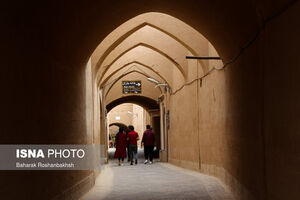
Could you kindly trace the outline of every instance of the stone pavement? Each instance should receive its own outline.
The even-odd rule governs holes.
[[[140,159],[138,165],[131,165],[125,161],[124,166],[118,166],[116,160],[112,160],[105,168],[98,177],[95,185],[86,195],[81,198],[81,200],[98,200],[102,199],[113,200],[121,199],[128,200],[167,199],[189,199],[212,200],[229,200],[233,199],[230,194],[218,180],[218,179],[196,172],[184,169],[165,163],[155,162],[151,165],[147,164],[148,165],[143,164],[143,160]]]

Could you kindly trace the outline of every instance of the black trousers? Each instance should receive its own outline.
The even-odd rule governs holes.
[[[154,146],[144,146],[144,151],[145,159],[148,160],[148,157],[152,163],[153,159],[153,152]]]
[[[138,158],[137,149],[137,145],[131,144],[130,143],[129,147],[130,161],[133,162],[133,159],[137,160]]]
[[[129,144],[127,144],[127,155],[128,161],[132,160],[130,159],[130,155]]]

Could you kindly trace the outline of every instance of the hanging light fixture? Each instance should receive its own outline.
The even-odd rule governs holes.
[[[148,81],[152,82],[156,84],[155,87],[155,88],[160,87],[164,87],[164,91],[166,92],[168,87],[168,84],[166,83],[161,83],[158,81],[150,77],[148,77],[147,80],[150,80]]]
[[[152,78],[148,77],[147,80],[150,80],[148,81],[152,82],[156,84],[158,84],[160,83],[156,80]]]

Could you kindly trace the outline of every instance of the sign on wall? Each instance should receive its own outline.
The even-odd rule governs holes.
[[[141,93],[141,81],[122,81],[122,88],[123,94],[137,94]]]

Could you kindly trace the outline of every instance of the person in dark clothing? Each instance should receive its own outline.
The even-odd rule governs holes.
[[[148,163],[148,159],[150,160],[149,163],[150,164],[152,164],[153,160],[153,152],[155,141],[155,135],[153,131],[151,129],[150,125],[147,125],[146,128],[147,130],[144,132],[142,140],[142,145],[144,145],[144,152],[145,160],[144,164],[146,164]]]
[[[127,151],[127,158],[128,160],[126,161],[130,162],[131,159],[130,158],[129,146],[129,142],[128,140],[126,145]],[[128,127],[126,129],[126,136],[128,136],[128,134],[130,131]]]
[[[127,136],[127,139],[129,143],[129,149],[130,155],[131,165],[133,165],[133,158],[135,158],[135,164],[137,164],[137,155],[138,157],[137,150],[137,141],[139,140],[139,136],[137,132],[134,131],[134,127],[131,125],[128,126],[128,127],[130,131]]]

